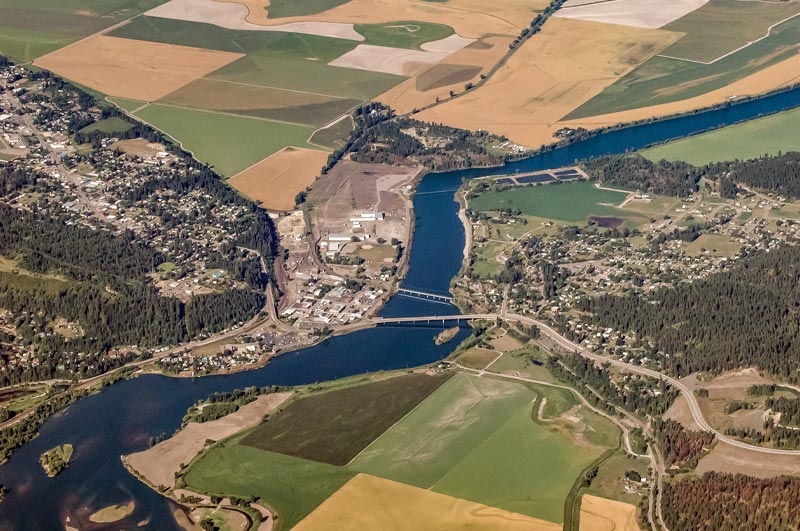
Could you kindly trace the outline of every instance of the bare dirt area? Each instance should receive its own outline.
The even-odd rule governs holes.
[[[700,460],[694,472],[700,474],[711,471],[745,474],[751,476],[764,478],[790,474],[800,474],[800,456],[767,454],[762,452],[752,451],[727,444],[716,444],[712,450]]]
[[[559,126],[582,127],[590,129],[621,123],[630,122],[656,117],[661,117],[681,113],[729,101],[734,97],[753,96],[800,82],[800,54],[771,66],[725,87],[707,93],[703,95],[675,102],[597,116],[576,120],[562,122]]]
[[[552,133],[560,127],[559,120],[568,113],[593,97],[619,78],[681,37],[679,33],[565,19],[550,19],[539,35],[525,43],[485,85],[453,100],[419,113],[416,118],[427,121],[439,122],[471,130],[482,129],[507,136],[517,143],[529,146],[539,146],[553,141]]]
[[[260,201],[263,206],[271,210],[290,210],[294,208],[296,195],[311,185],[319,174],[328,157],[328,152],[301,148],[287,147],[229,179],[227,183],[255,201]]]
[[[411,76],[430,66],[438,63],[446,57],[449,53],[406,49],[360,44],[354,49],[329,63],[330,66],[349,68],[406,76]]]
[[[680,18],[706,4],[709,0],[623,0],[603,1],[587,3],[583,0],[569,0],[554,16],[558,17],[648,28],[659,28],[671,22]]]
[[[135,138],[137,139],[122,140],[115,142],[112,147],[128,154],[145,158],[155,157],[158,153],[166,151],[164,145],[159,143],[151,143],[142,138]]]
[[[325,36],[360,41],[365,38],[355,31],[352,23],[341,23],[322,21],[311,21],[301,18],[294,20],[283,18],[278,21],[270,20],[268,25],[261,23],[262,14],[266,21],[266,12],[262,7],[256,10],[256,2],[249,0],[242,1],[188,0],[172,0],[147,12],[145,15],[172,19],[213,24],[227,29],[265,31],[280,31]]]
[[[416,78],[407,80],[376,98],[402,114],[435,102],[437,98],[442,99],[448,97],[451,90],[461,92],[467,82],[476,82],[482,73],[487,73],[502,57],[508,51],[508,45],[514,38],[503,35],[487,35],[447,57],[438,64],[420,73]]]
[[[153,486],[163,485],[171,488],[174,487],[174,473],[180,471],[181,463],[187,463],[204,448],[207,439],[220,440],[259,423],[264,415],[275,409],[292,394],[287,392],[263,395],[251,403],[241,407],[238,411],[218,420],[204,423],[190,423],[175,435],[145,451],[126,456],[127,463]]]
[[[209,50],[151,42],[96,35],[36,60],[34,65],[48,70],[107,95],[144,101],[154,101],[201,77],[242,57],[242,54]]]
[[[468,38],[478,38],[488,33],[515,35],[523,28],[528,27],[535,16],[534,10],[541,9],[548,3],[544,0],[514,0],[490,5],[478,0],[452,0],[445,2],[430,2],[415,0],[352,0],[327,11],[309,17],[282,17],[278,19],[268,19],[268,10],[269,0],[227,0],[247,7],[246,21],[255,25],[275,27],[292,23],[327,22],[356,24],[367,23],[384,23],[402,20],[438,23],[451,26],[459,35]],[[188,6],[198,1],[206,3],[214,0],[173,0],[168,5],[179,1]]]
[[[664,416],[665,419],[670,419],[680,423],[686,428],[692,430],[700,430],[700,428],[695,422],[692,415],[685,397],[681,394],[674,402]]]
[[[580,516],[580,531],[640,531],[636,516],[636,507],[631,504],[619,502],[586,494],[582,496]]]
[[[561,525],[552,523],[515,513],[364,474],[358,474],[294,527],[294,531],[358,531],[369,529],[388,531],[415,531],[421,529],[429,531],[452,531],[480,529],[490,529],[494,531],[561,531]]]

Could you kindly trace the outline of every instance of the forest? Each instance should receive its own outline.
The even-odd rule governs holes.
[[[683,162],[669,162],[664,160],[654,163],[640,155],[617,155],[599,158],[580,164],[591,178],[609,186],[615,186],[657,194],[681,197],[687,197],[698,189],[697,183],[703,174],[702,170]]]
[[[720,179],[728,180],[764,191],[774,192],[780,195],[796,198],[800,197],[800,152],[789,152],[772,156],[766,156],[743,161],[737,160],[718,163],[708,166],[708,172],[715,176],[728,176]],[[727,188],[728,197],[730,197],[730,184]],[[721,183],[724,192],[725,183]]]
[[[709,472],[700,477],[664,483],[662,506],[665,522],[669,529],[678,530],[715,531],[768,531],[800,529],[800,479],[786,476],[762,479],[739,475]]]
[[[668,468],[675,465],[683,469],[694,469],[699,459],[703,454],[705,450],[710,449],[715,437],[713,433],[702,431],[687,430],[678,422],[671,420],[655,419],[652,426],[654,436],[665,460],[665,464]]]
[[[684,376],[697,371],[717,372],[752,366],[791,381],[797,381],[800,368],[800,318],[796,311],[800,304],[800,247],[783,246],[771,250],[751,253],[727,271],[714,274],[704,279],[658,290],[650,294],[604,295],[582,299],[578,305],[580,310],[588,313],[593,323],[649,340],[665,370],[675,375]]]

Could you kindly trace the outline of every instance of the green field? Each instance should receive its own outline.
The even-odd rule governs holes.
[[[770,116],[664,144],[641,152],[643,156],[654,161],[665,159],[671,161],[681,160],[697,166],[719,161],[756,158],[768,154],[772,155],[782,152],[800,150],[800,130],[797,126],[800,121],[800,107]]]
[[[122,98],[108,98],[108,100],[116,105],[122,109],[126,111],[131,112],[141,107],[147,103],[142,101],[126,99]]]
[[[83,133],[90,133],[95,131],[99,131],[107,134],[124,133],[131,129],[133,126],[126,121],[118,117],[110,117],[93,123],[85,127],[78,132]]]
[[[140,17],[113,32],[113,36],[248,54],[246,56],[212,73],[207,77],[262,86],[305,91],[366,101],[406,79],[400,76],[354,69],[328,66],[327,63],[354,49],[359,44],[355,41],[292,33],[227,30],[213,25],[148,17]]]
[[[273,19],[287,17],[313,15],[326,11],[348,2],[350,0],[305,0],[301,1],[293,0],[271,0],[268,9],[268,18]]]
[[[520,209],[523,214],[569,222],[576,222],[584,220],[591,215],[624,217],[626,213],[608,205],[618,205],[624,200],[627,194],[620,192],[597,189],[592,182],[585,181],[568,183],[526,187],[517,187],[502,191],[484,193],[470,200],[470,208],[477,212],[492,211],[504,208]]]
[[[551,396],[555,413],[560,414],[572,403],[558,398],[561,391],[543,388],[534,391],[523,385],[500,380],[458,374],[407,416],[380,437],[354,460],[349,468],[466,499],[557,522],[562,522],[565,499],[581,470],[603,453],[603,448],[576,444],[574,435],[559,421],[546,425],[533,422],[537,396]],[[589,422],[598,440],[613,441],[617,431],[610,423],[593,415]]]
[[[687,99],[724,87],[736,81],[797,54],[800,49],[800,16],[773,28],[770,36],[710,65],[655,56],[607,88],[601,93],[565,117],[565,119],[577,119]]]
[[[771,26],[800,12],[800,2],[755,2],[736,0],[710,0],[706,5],[663,27],[664,30],[686,33],[684,37],[660,54],[706,62],[711,61],[748,43],[763,37]]]
[[[423,374],[411,374],[328,392],[303,398],[294,402],[259,426],[243,439],[240,444],[335,465],[345,465],[363,449],[448,380],[449,376],[430,376]]]
[[[422,44],[446,38],[453,34],[454,30],[449,26],[438,24],[415,21],[398,21],[385,24],[355,24],[355,30],[365,37],[365,44],[380,46],[415,49],[419,49]]]
[[[308,141],[314,144],[323,146],[335,150],[343,147],[353,131],[353,123],[352,119],[348,117],[339,121],[327,128],[317,130]]]
[[[189,488],[206,494],[244,497],[255,496],[261,498],[261,502],[274,509],[280,517],[275,522],[281,530],[289,530],[355,475],[347,469],[324,464],[239,445],[234,440],[223,445],[215,447],[204,454],[191,465],[184,477]]]
[[[220,175],[230,177],[289,145],[319,149],[307,144],[306,139],[315,131],[313,127],[271,121],[260,119],[237,117],[223,114],[178,108],[155,104],[136,112],[136,116],[161,130],[181,143],[184,148],[193,152],[196,158],[213,166]]]
[[[21,62],[30,61],[124,20],[133,17],[162,3],[163,0],[3,0],[0,4],[0,54]]]

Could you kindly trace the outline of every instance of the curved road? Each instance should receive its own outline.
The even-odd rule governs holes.
[[[685,397],[695,423],[704,431],[713,433],[720,442],[746,450],[769,454],[778,455],[800,456],[800,450],[789,450],[763,447],[743,442],[719,432],[706,421],[699,404],[692,391],[683,383],[677,379],[657,371],[604,356],[591,352],[578,344],[565,338],[548,325],[532,318],[514,314],[503,313],[499,314],[475,314],[398,318],[378,318],[371,320],[372,324],[411,323],[427,321],[431,322],[453,320],[494,320],[498,318],[511,322],[517,322],[537,327],[558,345],[567,350],[573,351],[586,358],[602,363],[608,363],[635,373],[658,379],[662,379],[678,390]]]

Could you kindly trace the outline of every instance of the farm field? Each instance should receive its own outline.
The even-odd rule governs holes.
[[[548,21],[536,37],[527,42],[482,86],[464,95],[421,112],[416,116],[421,120],[437,122],[472,130],[482,129],[507,136],[515,142],[534,147],[553,142],[552,132],[560,128],[558,122],[573,110],[591,99],[628,72],[680,38],[679,33],[559,18],[553,18]]]
[[[452,28],[443,24],[424,23],[415,21],[397,21],[397,22],[378,24],[357,24],[353,27],[357,32],[364,36],[366,44],[391,47],[415,49],[420,49],[426,43],[439,40],[451,36],[454,32]]]
[[[122,119],[117,117],[111,117],[91,124],[88,126],[83,128],[78,132],[85,133],[90,133],[96,131],[113,134],[114,133],[125,133],[133,127],[129,123]]]
[[[559,531],[561,526],[548,522],[494,508],[365,474],[358,474],[344,486],[295,527],[295,531],[357,531],[366,530],[399,531],[464,531],[476,529],[490,529],[494,531]]]
[[[258,496],[280,515],[281,529],[290,529],[356,474],[347,469],[315,462],[237,444],[237,440],[231,440],[206,452],[190,466],[184,477],[188,487],[202,493],[231,495],[243,497]]]
[[[800,149],[800,131],[797,126],[800,116],[800,109],[793,109],[770,116],[664,144],[640,152],[643,156],[654,161],[664,159],[672,161],[681,160],[697,166],[701,166],[713,162],[735,159],[747,159]]]
[[[637,509],[635,505],[602,498],[586,494],[582,496],[581,503],[580,531],[604,531],[608,530],[621,531],[639,531],[636,513]]]
[[[312,136],[309,141],[310,143],[323,146],[335,150],[344,146],[354,127],[352,119],[348,116],[324,128],[318,129]]]
[[[588,2],[572,0],[567,2],[554,16],[564,18],[655,29],[661,27],[703,5],[706,0],[665,1],[661,0],[616,0],[612,2]]]
[[[135,16],[160,4],[164,0],[59,0],[3,0],[2,5],[2,18],[0,18],[0,54],[21,62],[28,62],[127,19]]]
[[[530,359],[536,359],[542,362],[544,358],[536,347],[530,346],[521,352],[511,354],[505,353],[495,362],[491,365],[490,370],[497,373],[514,375],[518,374],[521,376],[542,381],[551,382],[555,382],[555,379],[543,365],[533,363]]]
[[[708,104],[722,101],[734,94],[742,95],[762,92],[794,82],[800,77],[796,63],[797,53],[800,48],[800,16],[774,28],[770,36],[712,64],[705,64],[662,57],[653,57],[565,117],[565,121],[610,114],[685,100],[705,95],[724,88],[724,93],[714,97]],[[749,79],[751,90],[743,90],[747,87],[734,88],[734,82]],[[641,109],[649,116],[659,116],[667,113],[657,110]],[[779,68],[767,69],[785,62],[786,71]],[[748,77],[757,73],[759,83]],[[680,107],[676,107],[672,112],[677,112]]]
[[[290,404],[280,412],[255,429],[241,441],[245,445],[335,465],[345,465],[365,447],[447,381],[450,376],[430,376],[422,374],[411,374],[376,382],[369,383],[304,398]]]
[[[149,123],[180,142],[184,148],[193,152],[198,159],[214,166],[217,172],[224,176],[230,177],[253,165],[289,145],[314,149],[305,142],[314,131],[313,127],[285,123],[261,119],[238,117],[224,114],[153,104],[135,113],[137,117]]]
[[[619,205],[628,194],[620,192],[599,189],[587,181],[569,183],[526,187],[517,187],[502,191],[484,193],[470,200],[470,209],[480,212],[490,211],[506,208],[519,209],[525,214],[569,222],[584,221],[589,215],[602,216],[625,216],[625,212],[610,205]]]
[[[326,152],[316,150],[287,147],[229,179],[228,183],[254,201],[260,202],[262,206],[271,210],[291,210],[295,205],[295,196],[312,184],[329,156]]]
[[[484,368],[495,360],[500,354],[499,352],[483,348],[473,347],[466,350],[458,356],[455,360],[457,363],[466,367],[479,370]]]
[[[576,444],[574,434],[568,427],[569,422],[558,417],[551,429],[532,421],[534,404],[539,392],[515,383],[460,374],[455,377],[410,414],[380,437],[354,460],[350,468],[446,494],[559,523],[563,516],[563,503],[579,472],[606,448],[586,441]],[[593,417],[589,422],[608,439],[616,428]],[[562,415],[567,410],[558,410],[555,415]],[[542,394],[549,395],[552,390],[542,390]]]
[[[664,27],[668,30],[686,33],[684,37],[664,51],[663,55],[706,62],[712,61],[766,35],[771,26],[800,13],[800,2],[750,2],[738,0],[710,0],[707,4]]]
[[[106,95],[137,100],[154,101],[196,79],[240,58],[243,54],[140,41],[97,35],[36,60],[34,65],[48,70]]]

